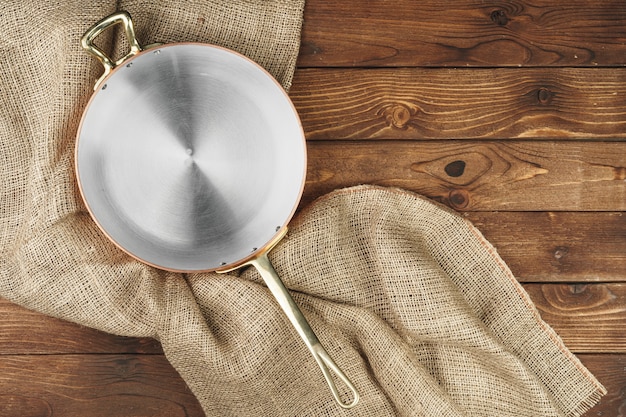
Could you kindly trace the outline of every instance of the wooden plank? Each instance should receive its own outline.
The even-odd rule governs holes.
[[[38,417],[42,416],[91,417],[128,416],[177,417],[204,416],[199,404],[182,379],[162,355],[68,355],[0,356],[0,416]]]
[[[626,283],[570,284],[547,283],[543,284],[526,284],[524,286],[543,317],[561,336],[569,348],[576,352],[617,352],[626,353],[626,334],[623,330],[623,324],[626,320]],[[0,355],[117,353],[161,353],[160,347],[156,341],[149,343],[145,339],[131,338],[120,338],[70,323],[28,311],[5,300],[0,300],[0,308],[10,317],[10,321],[0,320]],[[46,326],[39,326],[40,322],[46,323]]]
[[[456,141],[419,142],[397,141],[382,144],[377,141],[338,142],[334,141],[313,141],[308,143],[308,173],[302,204],[335,189],[361,184],[373,184],[398,187],[413,191],[449,205],[458,210],[475,211],[626,211],[626,142],[608,142],[601,145],[591,142],[530,142],[510,141],[490,142]]]
[[[156,340],[148,338],[137,338],[116,336],[63,320],[53,318],[19,306],[5,299],[0,298],[0,355],[33,354],[102,353],[138,353],[161,354],[162,350],[160,345]]]
[[[626,408],[626,371],[626,355],[620,354],[595,354],[591,355],[577,355],[581,361],[607,389],[607,394],[602,398],[598,404],[582,416],[584,417],[623,416]]]
[[[623,326],[626,321],[626,283],[621,283],[601,284],[525,284],[524,286],[543,318],[561,337],[568,348],[577,353],[613,353],[618,352],[626,354],[626,333]]]
[[[469,212],[464,214],[496,248],[519,281],[526,282],[599,282],[626,281],[626,215],[621,212]]]
[[[536,139],[626,139],[626,69],[541,68],[523,69],[432,69],[398,68],[394,69],[310,69],[296,71],[290,96],[300,115],[307,140],[368,139],[503,139],[513,138]]]
[[[40,356],[0,356],[0,415],[27,417],[53,416],[76,417],[117,417],[121,415],[128,417],[150,416],[155,417],[205,417],[199,405],[180,377],[161,355],[61,355],[52,357]],[[623,388],[626,384],[626,355],[611,354],[607,355],[578,355],[582,362],[608,388],[608,393],[597,406],[584,415],[587,417],[605,415],[613,416],[625,406],[626,400]]]
[[[392,2],[381,0],[371,0],[364,2],[357,0],[330,1],[324,0],[307,0],[305,7],[302,43],[299,65],[303,67],[320,66],[534,66],[569,66],[622,65],[626,63],[626,4],[620,0],[607,0],[600,2],[581,0],[484,1],[464,0],[454,2],[399,0]]]

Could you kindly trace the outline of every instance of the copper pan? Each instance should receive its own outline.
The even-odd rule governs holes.
[[[211,271],[224,272],[250,265],[255,267],[319,365],[335,399],[341,407],[350,408],[357,404],[360,396],[354,386],[326,352],[269,261],[267,254],[283,236],[301,198],[306,173],[306,146],[299,118],[288,96],[271,75],[254,62],[231,50],[207,44],[179,43],[142,48],[136,39],[130,14],[118,12],[96,23],[82,37],[82,47],[102,63],[105,69],[83,114],[76,142],[76,171],[81,193],[87,207],[97,225],[119,248],[142,262],[164,270],[190,273]],[[115,62],[93,43],[102,30],[122,24],[130,46],[130,53]],[[342,401],[330,370],[352,392],[349,402]]]

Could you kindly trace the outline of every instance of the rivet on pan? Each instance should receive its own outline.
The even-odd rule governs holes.
[[[129,63],[125,66],[128,68],[130,68],[131,67],[133,63],[131,63],[133,62]]]
[[[227,264],[226,262],[221,262],[221,264],[219,265],[223,266]]]
[[[252,252],[257,251],[258,248],[254,247],[253,249],[252,247]]]
[[[158,55],[162,52],[159,50],[157,50],[153,52],[155,55]]]
[[[281,226],[277,226],[275,230],[278,231],[281,229]]]
[[[106,89],[108,85],[106,84],[105,83],[102,87],[102,90],[105,90]]]

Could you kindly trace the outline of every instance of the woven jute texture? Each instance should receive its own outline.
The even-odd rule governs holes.
[[[419,196],[400,190],[366,186],[336,191],[316,201],[293,220],[289,235],[269,254],[272,261],[330,355],[357,386],[363,398],[357,408],[345,412],[334,403],[317,366],[257,274],[252,268],[226,275],[210,273],[185,275],[161,271],[133,260],[108,241],[92,221],[80,199],[73,169],[75,136],[82,111],[102,68],[79,48],[79,38],[89,25],[119,8],[132,13],[140,43],[187,41],[211,42],[237,49],[266,67],[285,87],[289,86],[298,50],[303,1],[224,0],[187,2],[159,1],[82,2],[78,3],[21,1],[4,4],[0,37],[0,145],[2,160],[0,167],[0,295],[33,310],[119,335],[157,338],[168,359],[196,395],[207,416],[533,416],[577,416],[596,403],[605,390],[564,345],[551,328],[543,322],[526,294],[493,248],[474,227],[457,214]],[[109,51],[123,51],[123,40],[103,34],[102,46]]]

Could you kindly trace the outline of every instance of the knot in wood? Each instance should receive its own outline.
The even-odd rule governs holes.
[[[446,165],[444,169],[447,175],[451,177],[458,177],[462,176],[465,170],[466,165],[465,161],[461,160],[456,160]]]
[[[405,129],[410,121],[412,116],[415,112],[405,105],[401,104],[396,104],[387,108],[383,113],[386,121],[389,126],[394,127],[400,129]]]
[[[539,104],[546,105],[550,104],[554,95],[554,93],[547,88],[543,87],[542,87],[537,90],[537,100]]]
[[[465,190],[456,189],[449,192],[448,200],[451,206],[456,209],[463,209],[468,206],[470,201],[468,192]]]
[[[498,25],[500,26],[504,26],[508,24],[509,20],[509,19],[504,10],[499,9],[493,11],[490,16],[492,21]]]

